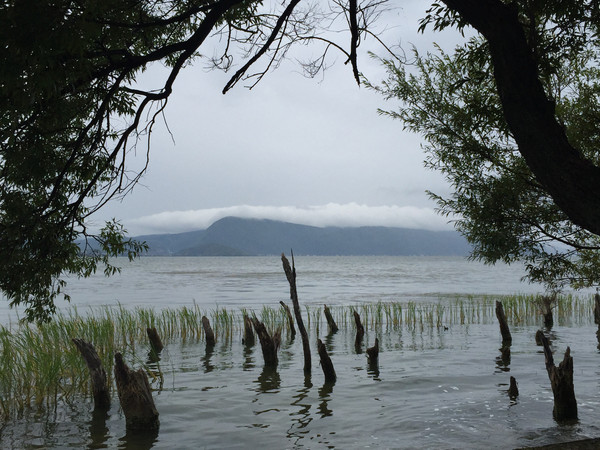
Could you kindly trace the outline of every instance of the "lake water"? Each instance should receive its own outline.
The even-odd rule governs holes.
[[[115,397],[110,411],[104,417],[92,417],[89,398],[7,419],[0,430],[0,448],[344,448],[512,448],[600,436],[600,353],[592,319],[574,323],[558,323],[549,333],[559,362],[567,346],[571,346],[575,369],[575,386],[580,418],[576,424],[560,425],[552,419],[552,394],[541,350],[534,342],[537,325],[514,326],[511,361],[500,360],[501,337],[495,320],[482,320],[480,324],[419,327],[366,327],[365,343],[360,353],[355,352],[353,328],[342,329],[336,334],[327,336],[325,327],[310,327],[313,362],[312,377],[304,378],[301,340],[284,335],[277,371],[264,370],[260,346],[243,346],[239,335],[219,339],[214,349],[207,349],[203,342],[183,341],[168,342],[161,356],[162,383],[152,382],[161,424],[159,433],[133,437],[125,432],[124,420]],[[355,305],[367,302],[390,301],[450,304],[454,297],[543,292],[540,287],[521,283],[522,267],[488,267],[458,258],[380,257],[297,257],[298,291],[301,305]],[[133,264],[124,263],[122,275],[111,278],[100,276],[70,282],[69,292],[82,315],[87,307],[121,303],[127,307],[150,306],[157,308],[197,305],[204,307],[255,308],[278,305],[279,300],[289,301],[289,288],[278,257],[242,258],[145,258]],[[317,336],[325,341],[339,378],[333,387],[324,382],[315,347]],[[372,345],[377,336],[381,346],[379,367],[369,367],[363,349]],[[515,402],[507,397],[509,376],[517,378],[520,394]],[[3,309],[4,321],[16,312]]]

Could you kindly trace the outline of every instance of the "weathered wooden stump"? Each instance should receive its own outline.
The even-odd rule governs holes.
[[[367,348],[366,353],[369,360],[369,363],[373,365],[374,364],[376,365],[378,362],[379,347],[379,343],[378,338],[377,339],[376,337],[374,346]]]
[[[553,326],[553,311],[552,313],[553,308],[556,303],[556,294],[548,296],[548,295],[538,297],[537,302],[544,319],[544,325],[547,329],[551,329]]]
[[[216,342],[214,333],[211,327],[209,320],[206,316],[202,316],[202,324],[205,334],[206,345],[209,346],[214,346]]]
[[[563,361],[556,367],[554,363],[552,352],[547,338],[542,335],[542,343],[544,348],[544,352],[547,372],[550,380],[554,398],[553,415],[556,421],[568,421],[577,420],[578,416],[577,408],[577,404],[574,392],[573,375],[573,359],[570,355],[570,346],[566,349]]]
[[[161,352],[164,347],[155,327],[151,328],[147,328],[147,333],[152,350],[157,353],[157,354]]]
[[[265,325],[255,317],[252,317],[252,322],[261,344],[265,366],[272,367],[276,367],[278,364],[278,359],[277,352],[279,348],[281,340],[281,327],[271,337],[266,329]]]
[[[600,328],[600,294],[596,293],[594,297],[594,304],[595,302],[594,311],[594,320],[595,324],[599,325],[599,330]]]
[[[497,318],[499,322],[503,345],[511,345],[512,341],[512,337],[509,329],[504,311],[502,303],[500,301],[496,301],[496,306],[495,310]]]
[[[507,345],[505,345],[500,348],[501,355],[501,359],[502,363],[506,366],[510,365],[511,357],[511,347]]]
[[[94,408],[100,410],[108,410],[110,407],[110,397],[106,372],[102,365],[101,361],[94,346],[92,344],[80,339],[71,339],[79,351],[85,361],[89,371],[91,379],[94,402]]]
[[[354,321],[355,319],[356,331],[355,346],[358,350],[361,347],[363,338],[365,333],[364,328],[361,322],[360,316],[357,311],[353,311]]]
[[[542,339],[544,336],[544,334],[542,330],[537,330],[536,334],[535,335],[535,339],[536,345],[541,346],[543,345],[543,341]]]
[[[301,314],[297,292],[296,283],[296,275],[293,251],[291,255],[292,259],[292,263],[291,267],[288,260],[282,252],[281,258],[284,271],[290,287],[290,297],[292,301],[297,325],[302,339],[304,358],[304,370],[305,374],[311,372],[311,359],[310,346],[308,334],[305,328]]]
[[[159,414],[154,403],[148,378],[145,372],[141,369],[133,372],[124,362],[121,353],[115,353],[115,366],[114,371],[118,394],[123,412],[126,418],[126,428],[129,430],[154,430],[159,428]]]
[[[255,343],[255,337],[253,329],[252,321],[248,315],[244,313],[243,317],[244,325],[244,337],[242,341],[246,346],[253,346]]]
[[[286,302],[280,301],[280,303],[284,310],[286,314],[288,320],[291,336],[295,336],[296,332],[293,318],[290,310],[288,306],[288,305],[284,303]]]
[[[326,304],[325,306],[324,304],[324,314],[326,318],[329,328],[330,333],[335,333],[338,331],[338,327],[335,321],[332,316],[330,311]]]
[[[510,382],[508,392],[508,394],[511,400],[515,400],[518,397],[519,393],[517,384],[516,380],[512,375],[510,378]]]
[[[321,365],[324,375],[326,382],[335,382],[337,378],[334,368],[333,364],[327,352],[326,347],[320,339],[318,339],[317,342],[318,351],[320,358]]]

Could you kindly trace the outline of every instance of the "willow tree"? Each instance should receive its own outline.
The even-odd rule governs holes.
[[[405,128],[425,136],[426,166],[444,173],[454,192],[447,196],[430,193],[442,213],[455,220],[455,225],[473,245],[473,257],[489,263],[525,261],[529,280],[545,283],[550,290],[558,290],[568,284],[576,288],[600,284],[600,239],[594,227],[585,227],[571,216],[562,199],[556,196],[556,187],[569,195],[577,188],[572,180],[582,178],[580,184],[600,185],[600,177],[588,178],[590,171],[577,171],[559,155],[566,144],[570,149],[568,156],[593,169],[600,165],[599,145],[600,141],[600,40],[596,32],[598,16],[592,17],[587,10],[560,2],[512,2],[510,7],[529,50],[528,62],[534,65],[536,79],[548,100],[542,106],[553,110],[550,118],[546,110],[531,111],[531,90],[518,99],[506,93],[510,83],[499,79],[499,72],[509,68],[498,68],[498,50],[486,35],[477,35],[448,53],[438,48],[423,55],[415,49],[409,65],[384,60],[389,76],[382,85],[375,87],[389,100],[398,101],[399,108],[382,113],[401,120]],[[461,27],[469,23],[451,9],[437,5],[422,22],[442,28],[451,24]],[[595,190],[585,188],[575,208],[597,200]],[[496,20],[499,27],[506,26],[508,22],[489,13],[488,21]],[[519,73],[529,68],[516,65],[511,69],[516,77],[529,75]],[[556,122],[556,127],[540,128],[539,120]],[[546,169],[532,159],[542,158],[553,169]],[[524,115],[523,123],[513,124],[517,115]],[[563,134],[565,143],[555,135],[555,131]],[[593,217],[598,210],[591,210],[588,216]],[[531,156],[533,146],[538,155]],[[515,112],[520,103],[523,111]],[[549,187],[548,174],[553,176]]]
[[[327,65],[327,54],[334,50],[344,54],[358,80],[357,48],[383,5],[378,1],[320,4],[292,0],[285,3],[254,0],[42,0],[24,1],[8,0],[0,8],[0,287],[13,305],[24,304],[28,319],[47,320],[55,309],[55,301],[65,284],[64,275],[89,276],[104,262],[107,275],[119,269],[110,264],[110,256],[125,254],[134,259],[146,246],[127,238],[126,232],[117,221],[108,222],[99,233],[90,232],[89,218],[111,199],[125,195],[145,171],[130,172],[126,154],[138,145],[148,145],[154,122],[163,113],[178,74],[202,55],[210,55],[208,62],[218,69],[236,69],[224,92],[243,79],[252,86],[297,43],[315,42],[320,48],[319,57],[302,65],[312,76]],[[135,80],[154,63],[168,67],[168,74],[159,86],[141,87]],[[339,20],[347,31],[344,35],[333,35],[339,43],[322,34]]]

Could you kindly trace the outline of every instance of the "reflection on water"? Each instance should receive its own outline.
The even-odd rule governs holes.
[[[292,410],[289,414],[292,421],[290,427],[287,431],[286,435],[294,445],[297,445],[300,440],[310,431],[305,429],[307,428],[313,419],[313,418],[310,412],[312,406],[311,402],[307,400],[311,389],[313,386],[310,375],[305,375],[303,387],[298,390],[292,398],[294,399],[290,406],[300,408],[296,411]]]
[[[145,450],[153,448],[158,439],[159,432],[157,428],[152,430],[146,430],[133,432],[127,431],[125,435],[119,439],[118,448],[126,450]]]
[[[281,383],[281,378],[276,368],[270,367],[263,367],[262,371],[255,383],[259,384],[258,385],[257,391],[264,393],[278,393]]]
[[[333,415],[333,410],[329,408],[329,403],[332,397],[331,396],[335,382],[325,382],[321,388],[320,387],[318,393],[320,401],[318,408],[319,413],[321,418],[328,417]]]
[[[107,410],[98,410],[94,409],[92,413],[92,418],[89,423],[89,428],[90,442],[88,446],[89,449],[105,448],[109,435],[109,429],[106,423],[109,417]]]
[[[205,347],[205,353],[203,357],[201,357],[202,366],[204,367],[204,372],[207,373],[212,372],[215,368],[215,366],[211,364],[211,358],[214,352],[214,344],[206,344]]]

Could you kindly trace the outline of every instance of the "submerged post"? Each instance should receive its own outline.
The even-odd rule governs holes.
[[[375,338],[375,343],[373,347],[367,348],[366,352],[370,365],[376,365],[378,364],[379,344],[378,338]]]
[[[123,411],[126,418],[126,426],[127,430],[156,430],[159,426],[159,414],[155,406],[152,396],[150,385],[146,374],[141,368],[137,371],[132,371],[124,362],[121,353],[115,353],[115,366],[114,371],[118,394]]]
[[[276,367],[278,364],[278,359],[277,352],[279,348],[281,340],[281,327],[271,337],[269,334],[264,324],[255,317],[253,317],[252,322],[260,341],[263,354],[264,362],[266,367]]]
[[[357,331],[356,330],[355,346],[358,350],[360,347],[365,333],[364,328],[361,322],[360,316],[357,311],[354,310],[353,313]]]
[[[573,375],[573,359],[570,355],[570,346],[566,349],[563,361],[556,367],[554,363],[552,352],[547,338],[543,334],[541,337],[544,351],[546,367],[551,384],[554,397],[554,402],[553,415],[556,421],[564,421],[577,420],[578,416],[577,405],[574,392]]]
[[[508,394],[511,400],[515,400],[518,397],[519,393],[517,384],[516,380],[512,375],[510,378],[510,382],[508,392]]]
[[[85,361],[89,371],[91,379],[95,410],[108,410],[110,407],[110,398],[106,372],[102,365],[101,361],[94,346],[90,343],[83,340],[74,338],[72,341],[79,351]]]
[[[296,332],[294,324],[294,321],[290,310],[288,306],[288,305],[284,303],[286,302],[280,301],[280,303],[284,310],[286,314],[288,320],[290,331],[292,336],[295,336]]]
[[[206,345],[209,346],[214,346],[215,344],[215,338],[214,333],[211,327],[209,320],[206,316],[202,316],[202,325],[205,333]]]
[[[504,311],[502,303],[500,301],[496,301],[496,306],[495,310],[497,318],[499,322],[503,345],[511,345],[512,341],[512,337],[509,329]]]
[[[334,319],[333,318],[331,313],[329,309],[325,303],[324,308],[324,314],[326,318],[329,328],[330,333],[335,333],[338,331],[338,327]]]
[[[253,346],[255,343],[255,338],[253,328],[252,321],[247,314],[244,313],[243,317],[244,325],[244,334],[243,343],[247,346]]]
[[[304,373],[311,373],[311,360],[310,347],[308,335],[303,322],[300,309],[299,304],[296,286],[296,274],[293,253],[292,254],[292,263],[291,267],[288,260],[282,252],[281,258],[284,271],[290,287],[290,297],[292,301],[296,320],[302,339],[304,358]]]
[[[151,328],[147,328],[147,333],[150,343],[152,350],[157,353],[157,354],[161,352],[164,347],[162,342],[155,327]]]
[[[325,346],[322,341],[318,338],[317,343],[318,351],[320,358],[321,365],[324,375],[326,382],[335,382],[337,378],[335,370],[331,359],[328,354]]]

